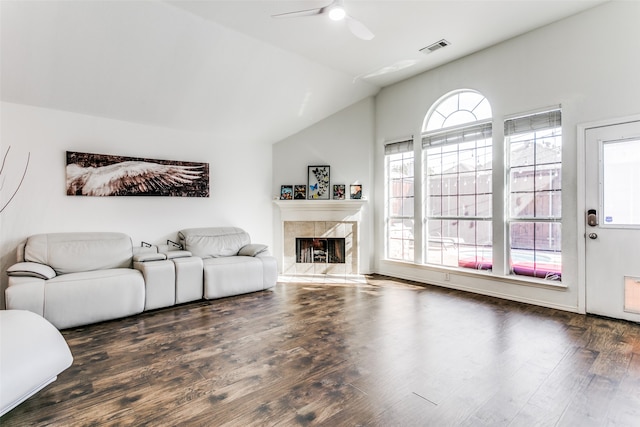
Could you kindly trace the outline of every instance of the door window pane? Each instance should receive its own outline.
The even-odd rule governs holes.
[[[640,140],[623,140],[603,143],[602,150],[603,165],[602,170],[602,204],[603,202],[601,224],[605,226],[631,226],[636,227],[640,226],[640,185],[629,185],[629,182],[640,183]]]

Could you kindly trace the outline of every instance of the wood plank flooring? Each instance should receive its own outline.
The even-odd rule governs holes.
[[[62,331],[74,355],[74,364],[54,382],[0,419],[1,426],[108,426],[112,425],[187,426],[640,426],[640,324],[575,314],[372,275],[361,285],[279,283],[273,290],[213,301],[203,301],[151,312],[124,319]]]

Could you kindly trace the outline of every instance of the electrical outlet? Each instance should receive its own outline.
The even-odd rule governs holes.
[[[444,281],[450,281],[450,273],[446,272],[448,273],[444,273]]]

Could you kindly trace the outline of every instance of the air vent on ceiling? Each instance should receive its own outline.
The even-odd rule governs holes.
[[[451,43],[444,39],[441,39],[441,40],[437,42],[423,48],[419,51],[425,54],[428,54],[445,47],[450,45]]]

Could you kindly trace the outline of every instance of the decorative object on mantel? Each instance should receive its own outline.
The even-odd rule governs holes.
[[[3,212],[13,199],[19,190],[23,182],[27,172],[29,164],[30,158],[30,153],[29,151],[27,158],[25,166],[21,177],[15,189],[9,198],[0,208],[0,213]],[[6,162],[11,146],[8,146],[6,151],[3,157],[3,161],[0,167],[0,191],[4,186],[6,176],[5,171],[5,166]]]
[[[96,196],[166,196],[189,197],[209,197],[209,164],[205,163],[161,160],[66,151],[66,175],[67,195]]]
[[[293,186],[291,185],[281,185],[280,198],[282,200],[292,200],[293,198]]]
[[[315,200],[328,200],[330,195],[330,166],[325,165],[323,166],[308,166],[308,185],[309,191],[308,198]]]
[[[295,185],[294,188],[294,199],[297,200],[305,200],[306,198],[306,188],[307,188],[306,184],[303,184],[299,185]]]
[[[345,198],[345,185],[343,184],[334,184],[333,187],[333,199],[338,200],[344,200]]]
[[[353,199],[362,199],[362,185],[360,184],[353,184],[351,185],[350,186],[350,198]]]

